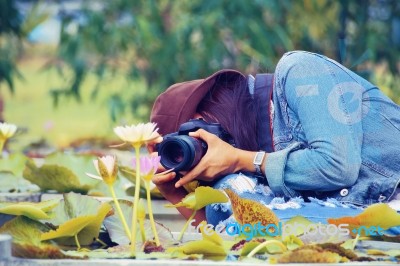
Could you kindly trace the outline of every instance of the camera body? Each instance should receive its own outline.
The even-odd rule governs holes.
[[[161,158],[160,162],[166,169],[170,169],[174,168],[174,172],[182,171],[186,171],[194,167],[201,159],[207,151],[207,143],[200,139],[189,136],[189,133],[196,131],[199,129],[203,129],[217,136],[221,139],[233,145],[233,140],[229,134],[223,129],[219,123],[209,123],[201,119],[192,119],[187,122],[182,124],[176,132],[168,134],[163,137],[163,141],[156,146],[158,153]]]

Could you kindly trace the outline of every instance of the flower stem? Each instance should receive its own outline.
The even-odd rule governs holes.
[[[150,186],[150,181],[145,181],[146,191],[147,198],[148,212],[151,225],[154,236],[156,243],[157,246],[160,246],[160,243],[158,235],[156,230],[154,218],[153,214],[151,201]]]
[[[128,226],[124,216],[121,209],[120,205],[115,194],[115,193],[114,189],[112,185],[108,185],[117,210],[119,216],[124,228],[125,232],[127,235],[128,239],[132,238],[131,237],[131,232]]]
[[[180,233],[179,238],[178,236],[178,241],[181,241],[182,238],[184,233],[186,230],[189,224],[193,219],[197,211],[195,209],[192,214],[187,221],[184,226],[181,232]]]
[[[146,240],[145,229],[144,224],[144,220],[139,220],[139,224],[141,235],[142,241],[144,244]]]
[[[136,174],[135,185],[134,202],[132,219],[131,234],[131,244],[130,248],[131,256],[135,256],[136,250],[136,240],[138,213],[139,196],[141,183],[140,182],[140,149],[141,145],[139,144],[135,144],[134,146],[135,150],[136,164]]]
[[[275,244],[279,246],[281,248],[282,252],[282,253],[286,251],[287,251],[287,249],[285,245],[281,242],[277,240],[270,240],[263,242],[254,248],[247,256],[247,258],[251,258],[253,256],[259,251],[263,248],[269,245],[271,245]]]
[[[81,248],[78,237],[78,234],[75,234],[74,236],[75,242],[77,246],[77,247],[78,252]]]
[[[4,139],[0,137],[0,157],[2,157],[3,150],[5,142],[5,139]]]

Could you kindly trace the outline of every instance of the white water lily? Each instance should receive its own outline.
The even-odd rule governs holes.
[[[141,123],[137,125],[125,126],[119,126],[114,128],[114,131],[117,136],[124,141],[133,144],[131,145],[142,144],[151,141],[159,137],[160,136],[157,131],[158,131],[158,128],[156,128],[156,123],[152,123],[150,122],[145,124]]]
[[[1,157],[3,150],[4,145],[6,141],[14,135],[17,129],[17,126],[13,124],[3,123],[0,122],[0,157]]]
[[[15,133],[17,129],[17,126],[13,124],[3,123],[0,122],[0,138],[7,139],[13,136]]]
[[[98,157],[98,160],[93,160],[94,165],[97,171],[100,176],[97,176],[89,173],[85,173],[90,177],[100,180],[103,180],[108,186],[120,219],[123,225],[125,232],[130,240],[131,233],[123,214],[117,198],[114,190],[113,185],[116,180],[118,171],[117,160],[116,156],[112,156],[108,155],[109,156]]]
[[[117,165],[117,160],[115,156],[111,156],[109,155],[107,156],[99,157],[98,160],[93,160],[94,165],[97,171],[97,173],[101,176],[97,176],[89,173],[85,173],[90,177],[100,180],[104,180],[104,181],[107,185],[111,185],[115,182],[117,175],[118,170]]]

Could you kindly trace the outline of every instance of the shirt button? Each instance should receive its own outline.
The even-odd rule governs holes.
[[[349,192],[348,193],[348,189],[342,189],[340,192],[340,194],[342,197],[347,196]]]
[[[383,201],[387,198],[383,195],[380,195],[378,199],[379,202]]]

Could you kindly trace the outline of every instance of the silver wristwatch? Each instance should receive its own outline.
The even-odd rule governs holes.
[[[262,151],[258,151],[260,152],[257,152],[254,158],[253,162],[255,170],[255,171],[258,175],[262,175],[261,166],[265,156],[266,152]]]

